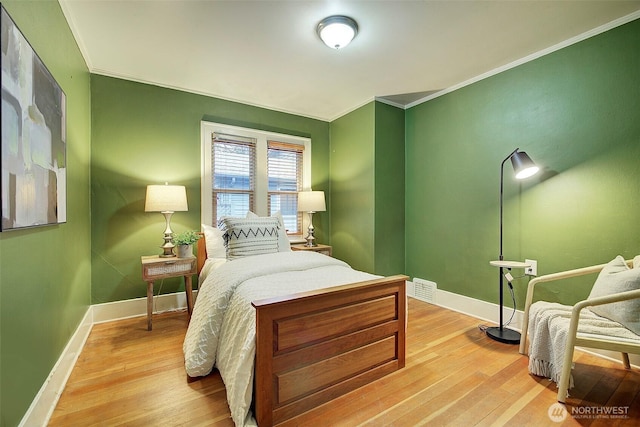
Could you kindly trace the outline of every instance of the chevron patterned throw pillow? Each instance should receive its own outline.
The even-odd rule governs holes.
[[[231,260],[242,257],[278,252],[278,235],[279,223],[277,218],[273,217],[260,217],[258,218],[222,218],[219,224],[219,228],[224,231],[224,238],[227,251],[227,259]]]

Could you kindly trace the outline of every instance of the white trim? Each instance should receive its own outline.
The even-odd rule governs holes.
[[[405,106],[405,110],[452,92],[503,72],[519,66],[564,48],[582,41],[637,19],[640,18],[640,11],[637,11],[590,30],[564,41],[507,64],[440,91],[410,103]]]
[[[138,298],[93,305],[93,323],[96,324],[135,317],[146,316],[147,297]],[[178,293],[163,294],[158,296],[154,296],[154,304],[153,313],[156,314],[165,312],[183,310],[187,308],[185,292],[176,292]],[[197,295],[197,291],[194,290],[192,294]]]
[[[83,318],[45,381],[23,417],[19,425],[20,427],[35,426],[46,426],[55,408],[70,375],[90,333],[93,325],[92,318],[92,307],[89,306]]]
[[[437,288],[435,302],[432,304],[469,316],[477,318],[482,321],[491,322],[497,326],[499,319],[499,305],[457,294],[439,289]],[[616,362],[621,363],[620,358],[620,353],[611,351],[578,347],[581,351]],[[521,332],[523,313],[521,310],[516,310],[513,320],[508,327]],[[640,368],[640,355],[629,354],[630,363],[636,368]],[[415,298],[414,283],[407,281],[407,296]],[[503,319],[505,322],[510,318],[513,308],[503,307]],[[518,351],[517,346],[513,346],[514,351]]]
[[[47,425],[70,376],[72,371],[92,329],[93,325],[101,323],[135,317],[146,316],[146,297],[93,305],[89,307],[78,327],[70,339],[55,365],[20,422],[19,427],[38,426],[43,426]],[[170,311],[183,310],[187,308],[185,292],[179,292],[154,296],[154,314]],[[194,291],[194,296],[197,296],[197,291]]]
[[[311,190],[311,158],[312,142],[310,138],[235,126],[205,121],[201,121],[201,222],[205,224],[212,224],[212,206],[211,199],[212,191],[211,158],[212,136],[214,132],[236,135],[256,139],[256,172],[255,205],[255,213],[261,216],[267,216],[267,200],[268,196],[267,189],[267,140],[276,140],[281,142],[300,145],[304,146],[303,159],[303,189]]]
[[[378,96],[371,97],[358,104],[339,113],[326,117],[307,114],[263,104],[255,103],[242,99],[238,99],[178,85],[163,84],[129,74],[115,72],[98,68],[92,64],[83,39],[79,35],[75,21],[67,4],[70,0],[59,0],[60,5],[67,22],[90,73],[109,77],[113,77],[130,81],[204,96],[230,102],[240,103],[245,105],[322,121],[330,123],[343,116],[375,100],[394,106],[405,109],[405,110],[479,81],[541,57],[558,50],[602,33],[640,18],[640,11],[637,11],[590,30],[579,35],[503,66],[460,83],[406,105],[401,105],[382,99]]]
[[[406,109],[405,105],[403,104],[391,101],[383,97],[375,97],[374,100],[390,106],[396,107],[402,109]]]
[[[371,96],[373,97],[369,97],[361,102],[339,113],[334,115],[330,118],[326,121],[330,123],[352,112],[357,110],[366,105],[376,100],[376,96]]]
[[[89,307],[83,319],[68,343],[54,367],[21,421],[18,427],[25,427],[35,425],[47,425],[61,394],[91,331],[93,324],[124,319],[134,317],[146,316],[146,297],[93,305]],[[436,300],[438,306],[486,321],[497,323],[498,305],[475,299],[462,295],[437,289]],[[154,296],[154,313],[186,309],[186,298],[183,292]],[[617,357],[618,353],[591,349],[580,349],[588,353],[614,361],[619,361]],[[518,310],[510,327],[520,331],[521,321],[523,313]],[[630,355],[630,361],[636,368],[640,367],[640,355]],[[413,282],[407,281],[407,295],[413,298],[415,294]],[[510,317],[512,309],[506,308],[504,312],[505,320]],[[518,348],[513,346],[515,352]]]
[[[64,16],[71,31],[74,39],[79,49],[85,63],[90,72],[93,68],[87,48],[83,38],[80,37],[80,32],[70,8],[68,4],[71,0],[59,0],[58,3],[59,3]]]

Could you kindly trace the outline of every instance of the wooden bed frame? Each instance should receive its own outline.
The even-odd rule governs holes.
[[[408,276],[399,275],[253,302],[256,312],[256,355],[254,401],[256,418],[259,426],[270,426],[287,420],[404,367],[405,363],[406,299],[405,283]],[[198,241],[198,273],[206,261],[206,245],[203,238]]]

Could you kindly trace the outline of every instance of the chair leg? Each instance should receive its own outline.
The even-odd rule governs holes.
[[[558,384],[558,388],[557,401],[561,403],[565,403],[568,396],[568,389],[571,373],[572,363],[571,359],[567,364],[566,361],[563,365],[560,381]]]
[[[576,337],[575,330],[571,331],[573,325],[570,325],[569,331],[565,348],[565,351],[560,380],[558,384],[558,388],[557,401],[561,403],[565,403],[568,396],[568,391],[571,375],[574,350]]]
[[[522,326],[521,333],[521,339],[519,345],[519,353],[524,355],[528,355],[527,341],[528,335],[528,328],[529,318],[528,320],[529,312],[529,307],[526,307],[524,313]]]
[[[631,368],[628,353],[623,352],[621,353],[622,357],[622,360],[626,370]]]

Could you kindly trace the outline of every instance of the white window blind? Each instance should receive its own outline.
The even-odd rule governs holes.
[[[292,144],[275,141],[268,141],[268,151],[267,155],[268,161],[268,210],[270,215],[278,211],[282,213],[285,227],[288,233],[293,234],[299,233],[301,229],[302,214],[297,211],[297,193],[303,189],[303,161],[304,145]]]
[[[248,210],[254,210],[254,203],[256,159],[256,139],[218,133],[214,133],[212,147],[213,183],[213,217],[217,222],[222,216],[244,217]]]

